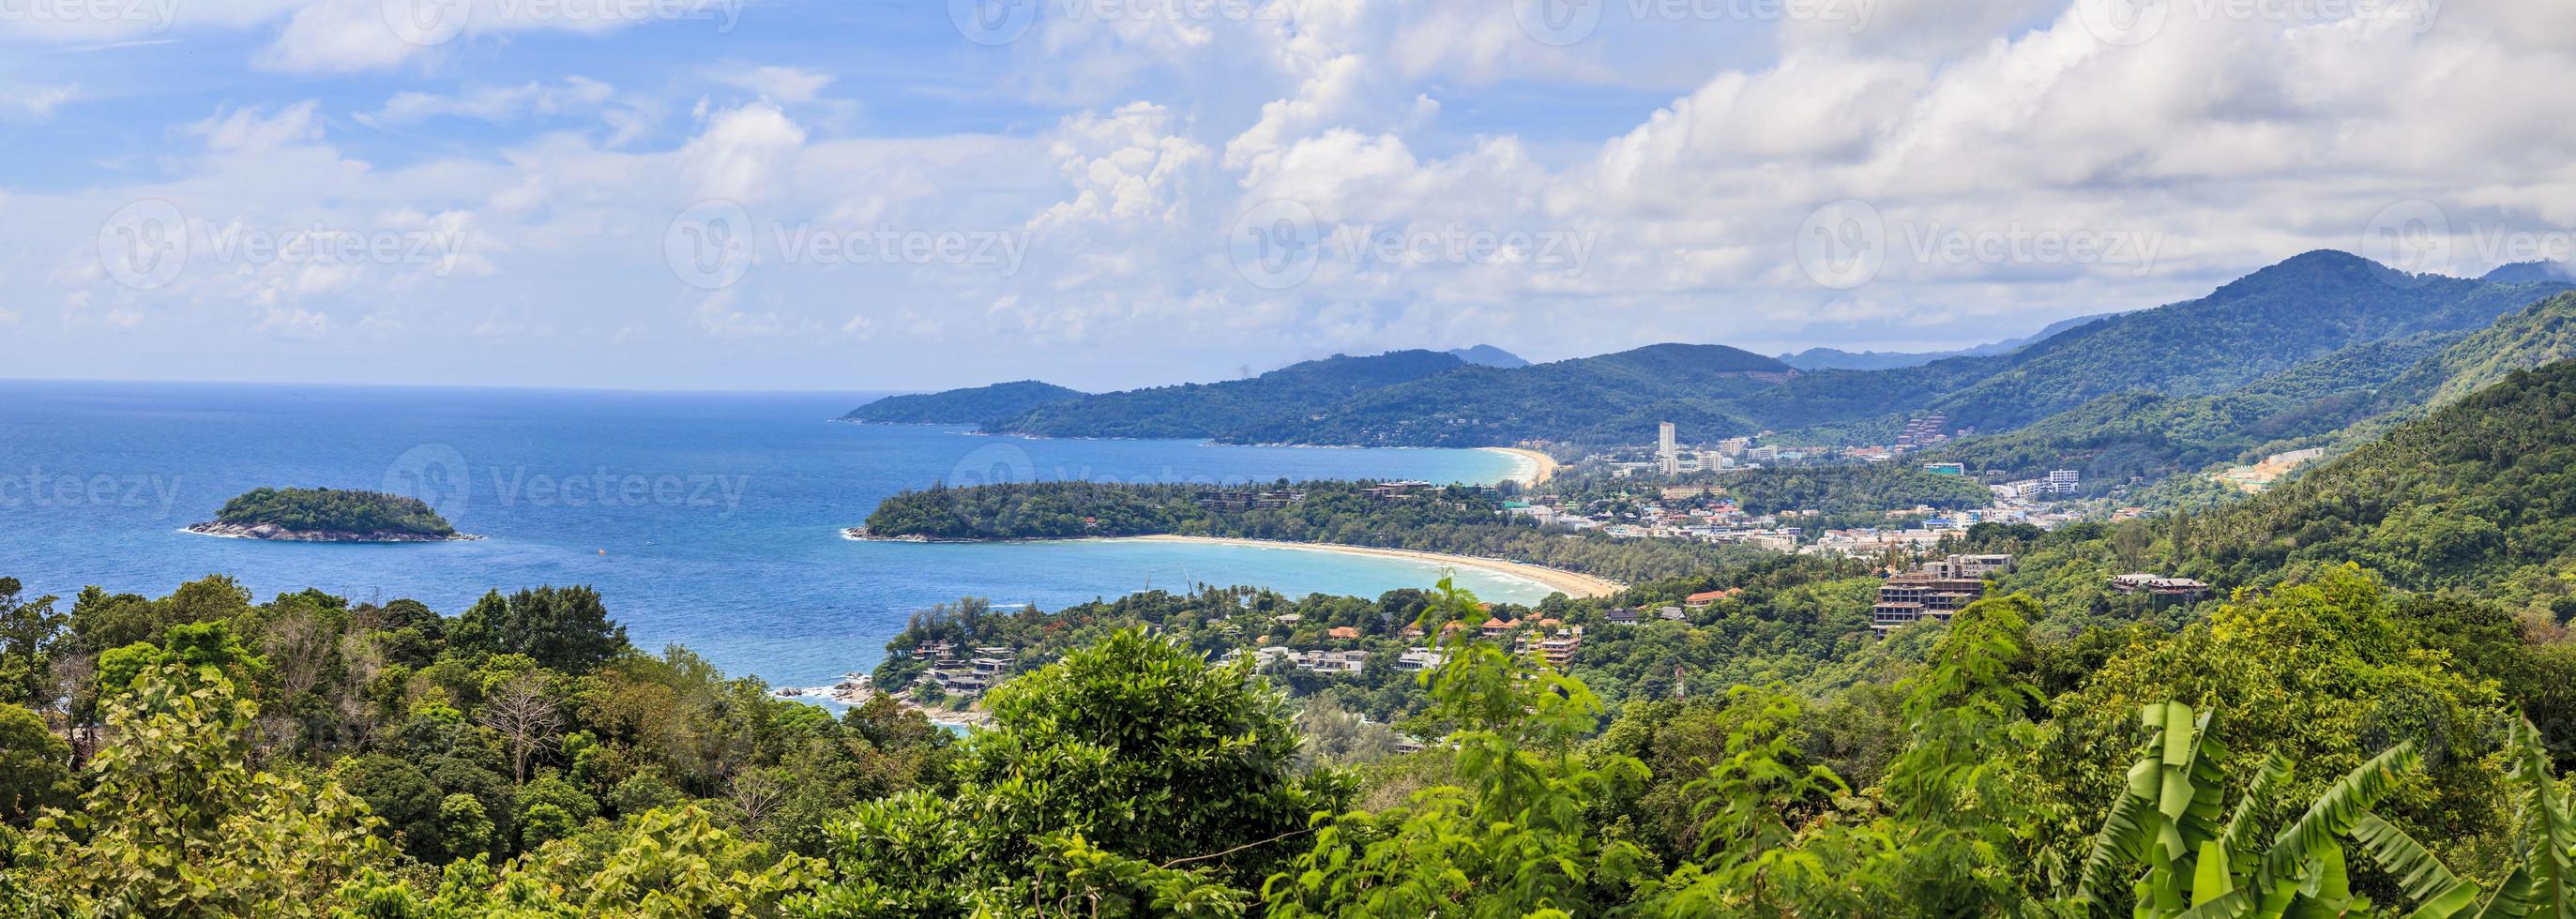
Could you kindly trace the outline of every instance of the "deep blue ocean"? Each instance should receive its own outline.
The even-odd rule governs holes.
[[[595,586],[641,648],[684,643],[734,674],[755,673],[778,685],[813,686],[873,665],[910,612],[967,595],[1052,609],[1083,600],[1201,582],[1368,596],[1437,578],[1429,564],[1304,551],[1118,542],[946,545],[848,541],[838,531],[861,522],[880,499],[908,487],[1040,478],[1134,481],[1211,481],[1375,477],[1491,482],[1510,471],[1512,459],[1480,451],[1222,447],[1182,441],[1043,440],[975,435],[962,428],[858,425],[831,421],[875,394],[550,391],[505,389],[0,381],[0,573],[67,600],[86,584],[160,597],[188,579],[221,572],[266,598],[312,586],[359,601],[412,597],[452,616],[485,591],[547,584]],[[421,496],[478,541],[403,545],[296,544],[185,534],[233,495],[262,485],[376,488]],[[1459,582],[1489,599],[1533,602],[1545,593],[1532,582],[1462,570]]]

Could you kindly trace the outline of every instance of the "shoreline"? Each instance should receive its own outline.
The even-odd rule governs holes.
[[[211,537],[260,541],[358,544],[400,544],[473,541],[485,539],[481,535],[458,533],[442,536],[389,532],[363,533],[328,531],[307,531],[289,530],[270,524],[245,525],[210,521],[180,528],[180,532]]]
[[[1128,540],[1318,551],[1435,563],[1528,579],[1577,599],[1607,596],[1624,589],[1624,585],[1605,579],[1555,568],[1491,558],[1329,543],[1299,542],[1223,537],[1207,537],[1164,534],[1122,537],[1096,537],[1100,540]]]
[[[1526,487],[1537,487],[1554,477],[1560,464],[1546,453],[1522,448],[1490,447],[1475,448],[1485,452],[1496,453],[1511,457],[1517,462],[1513,471],[1505,476],[1506,480],[1517,481]]]

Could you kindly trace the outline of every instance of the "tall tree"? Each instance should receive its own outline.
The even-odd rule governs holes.
[[[452,647],[471,653],[525,654],[542,666],[565,673],[583,673],[630,649],[624,627],[612,623],[598,593],[587,587],[544,587],[521,590],[505,597],[496,589],[474,603],[447,632]]]

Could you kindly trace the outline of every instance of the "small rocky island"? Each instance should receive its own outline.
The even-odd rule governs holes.
[[[259,488],[228,500],[213,521],[191,525],[187,530],[205,535],[283,541],[377,543],[470,540],[482,537],[460,533],[420,499],[376,491],[321,488]]]

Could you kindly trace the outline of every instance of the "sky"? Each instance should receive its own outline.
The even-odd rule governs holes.
[[[1679,340],[1778,353],[1810,346],[1926,351],[2015,337],[2067,317],[2172,303],[2311,248],[2350,250],[2408,270],[2473,275],[2503,263],[2569,257],[2576,207],[2576,126],[2563,101],[2576,79],[2576,4],[2499,0],[680,0],[0,0],[0,377],[743,389],[930,389],[1033,377],[1089,389],[1224,379],[1328,354],[1492,344],[1543,361]]]

